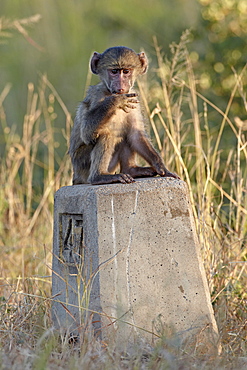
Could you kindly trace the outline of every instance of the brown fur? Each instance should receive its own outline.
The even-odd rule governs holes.
[[[119,182],[126,183],[132,183],[135,177],[142,177],[160,175],[178,178],[178,176],[169,172],[165,167],[161,158],[152,145],[146,134],[137,94],[132,90],[136,77],[146,72],[148,64],[147,59],[144,53],[137,54],[131,49],[124,47],[113,47],[100,54],[95,52],[91,59],[91,71],[99,76],[102,82],[89,88],[85,99],[78,107],[71,136],[69,152],[73,167],[73,184],[89,183],[94,184],[102,184]],[[150,167],[137,167],[135,158],[137,152],[149,163]],[[119,166],[121,173],[114,173]]]

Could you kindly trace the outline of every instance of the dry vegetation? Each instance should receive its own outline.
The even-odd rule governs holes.
[[[62,158],[60,153],[66,153],[71,123],[71,117],[56,91],[43,75],[39,87],[28,86],[26,115],[23,119],[21,135],[17,128],[8,124],[7,113],[4,108],[4,101],[10,91],[8,85],[0,94],[1,139],[4,143],[5,151],[1,159],[0,216],[0,243],[2,250],[1,262],[0,309],[1,318],[0,327],[0,356],[3,369],[75,369],[79,368],[106,369],[124,368],[143,369],[178,369],[247,368],[246,268],[247,264],[247,165],[246,123],[239,118],[231,119],[231,107],[235,99],[242,99],[242,104],[246,106],[243,83],[246,79],[246,70],[235,76],[235,85],[224,112],[198,93],[196,87],[196,80],[186,46],[187,35],[183,35],[179,45],[173,45],[173,57],[171,62],[165,61],[156,42],[158,68],[151,83],[139,84],[140,93],[151,124],[150,130],[154,143],[161,152],[169,168],[179,174],[188,184],[214,309],[222,341],[222,354],[214,358],[190,354],[176,348],[169,342],[169,336],[163,336],[156,347],[145,352],[139,348],[134,355],[129,356],[114,352],[113,348],[86,335],[79,348],[69,344],[52,329],[50,314],[52,226],[53,214],[53,195],[58,188],[71,182],[70,162],[66,154]],[[224,138],[226,130],[230,131],[230,145]],[[59,117],[60,128],[60,132],[55,128]]]

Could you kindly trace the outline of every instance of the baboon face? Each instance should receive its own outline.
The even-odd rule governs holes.
[[[102,54],[95,52],[92,57],[91,62],[91,68],[92,72],[99,75],[101,79],[105,84],[107,88],[111,94],[125,94],[129,92],[134,83],[137,76],[146,72],[148,64],[147,59],[144,53],[135,53],[132,49],[124,47],[114,47],[108,49],[104,52]]]
[[[112,68],[114,69],[109,69],[106,71],[105,82],[106,85],[111,94],[124,94],[129,93],[130,90],[133,85],[134,81],[133,76],[133,70],[131,69],[125,69],[127,68],[122,69]]]

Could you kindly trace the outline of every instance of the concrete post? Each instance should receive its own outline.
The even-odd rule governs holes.
[[[56,327],[76,333],[85,327],[85,322],[91,321],[96,335],[107,341],[112,340],[118,345],[125,347],[141,339],[151,344],[161,334],[168,329],[174,332],[180,343],[191,343],[207,352],[208,348],[215,345],[217,338],[217,328],[212,308],[206,277],[200,255],[200,251],[186,185],[183,181],[158,177],[150,179],[141,179],[132,184],[118,184],[98,186],[82,185],[64,187],[57,191],[55,198],[52,293],[54,299],[52,310],[54,323]]]

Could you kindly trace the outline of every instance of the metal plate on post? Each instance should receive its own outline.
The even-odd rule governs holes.
[[[83,237],[83,219],[82,215],[78,214],[71,214],[63,213],[59,215],[59,234],[60,244],[59,242],[60,248],[60,257],[63,262],[69,266],[79,266],[83,263],[82,259],[84,254]]]

